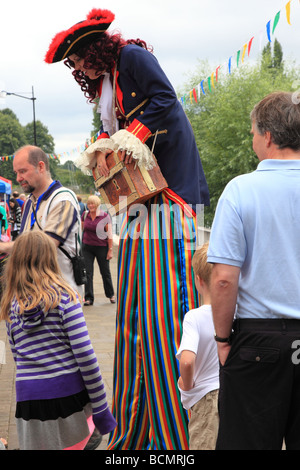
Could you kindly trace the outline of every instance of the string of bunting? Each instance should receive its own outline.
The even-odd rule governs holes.
[[[48,158],[54,160],[59,160],[63,156],[70,156],[75,153],[81,153],[91,144],[95,142],[100,133],[100,130],[98,133],[91,137],[91,139],[87,139],[85,143],[75,148],[70,151],[57,154],[47,154]],[[8,161],[13,159],[14,157],[14,153],[13,155],[1,156],[0,159],[2,161]]]
[[[220,70],[225,67],[230,75],[234,66],[239,67],[239,65],[244,63],[247,54],[249,58],[255,37],[253,35],[250,40],[239,50],[237,52],[235,57],[236,61],[234,63],[234,56],[230,56],[227,62],[218,66],[215,71],[212,72],[210,76],[205,79],[203,79],[191,90],[179,98],[183,106],[185,106],[190,102],[191,104],[198,103],[202,95],[205,96],[207,92],[211,93],[217,84],[219,78]],[[266,25],[266,32],[268,41],[272,43],[272,37],[280,19],[282,13],[280,9],[275,16],[272,23],[270,19]],[[292,0],[289,0],[285,6],[285,14],[288,25],[291,25],[291,4]],[[262,33],[260,35],[260,48],[261,50]]]

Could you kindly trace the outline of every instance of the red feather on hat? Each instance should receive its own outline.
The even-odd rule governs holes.
[[[87,16],[87,20],[94,20],[94,19],[98,21],[101,19],[107,21],[111,23],[115,18],[115,16],[111,11],[107,10],[97,9],[95,8],[94,10],[93,8]]]

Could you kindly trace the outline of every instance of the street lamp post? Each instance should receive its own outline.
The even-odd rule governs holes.
[[[36,130],[36,126],[35,107],[35,102],[36,98],[34,95],[34,89],[32,85],[32,97],[27,97],[16,93],[4,91],[4,90],[0,92],[0,97],[4,98],[5,97],[8,95],[11,95],[19,97],[26,99],[31,100],[33,105],[33,118],[34,136],[34,143],[35,147],[37,145]]]

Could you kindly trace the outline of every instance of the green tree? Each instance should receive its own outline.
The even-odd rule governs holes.
[[[91,135],[92,137],[98,133],[100,129],[102,124],[101,123],[100,115],[97,111],[99,100],[98,98],[93,108],[93,118],[92,122],[93,128],[91,132]]]
[[[44,152],[48,154],[54,153],[55,148],[54,139],[49,133],[48,129],[41,121],[37,120],[36,123],[36,138],[37,146],[43,149]],[[27,124],[24,128],[27,142],[34,145],[34,123],[32,122]]]
[[[26,143],[26,137],[24,129],[18,120],[16,116],[10,109],[5,109],[0,112],[0,156],[5,156],[10,157],[18,148]],[[0,160],[0,174],[4,177],[13,181],[14,185],[16,183],[14,174],[12,166],[12,162],[11,158],[4,161]]]
[[[24,129],[18,120],[16,116],[12,111],[8,109],[4,109],[3,111],[0,111],[0,149],[1,155],[11,155],[18,149],[20,145],[24,145],[26,142],[26,137]]]
[[[53,154],[55,151],[55,145],[53,137],[49,133],[48,129],[41,121],[37,120],[36,123],[36,142],[37,146],[41,148],[46,154]],[[27,143],[34,144],[34,123],[32,122],[24,126],[26,138]],[[58,166],[59,164],[57,160],[50,159],[49,164],[50,162],[50,169],[53,179],[58,179]]]
[[[266,46],[263,48],[262,52],[262,56],[261,63],[262,67],[267,68],[272,68],[272,55],[271,44],[269,41]]]
[[[275,38],[273,49],[273,68],[278,69],[282,69],[284,64],[283,63],[283,54],[282,47],[278,40],[276,39]]]
[[[283,58],[283,54],[282,47],[278,40],[275,38],[273,45],[273,49],[270,42],[263,48],[261,60],[261,64],[262,68],[270,69],[274,73],[282,72],[284,67]]]
[[[0,166],[1,176],[11,180],[15,186],[17,184],[13,170],[12,156],[17,149],[26,144],[34,144],[34,139],[33,122],[28,124],[23,127],[15,114],[12,110],[6,108],[0,112],[0,156],[4,156],[11,157],[7,160],[0,160]],[[47,127],[43,125],[40,121],[36,121],[36,127],[37,145],[43,149],[47,154],[54,153],[54,139],[49,133]],[[56,178],[57,172],[57,162],[50,160],[51,173],[55,179]]]
[[[273,68],[262,66],[262,60],[254,66],[243,65],[224,78],[220,79],[211,93],[207,92],[205,96],[201,96],[200,103],[186,106],[186,111],[193,128],[208,184],[211,198],[211,206],[205,210],[205,226],[211,226],[217,202],[226,184],[237,175],[252,171],[257,167],[258,161],[252,149],[252,143],[250,113],[254,105],[270,92],[277,90],[293,91],[293,84],[300,75],[299,67],[291,67],[286,70],[278,68],[275,74]],[[203,75],[203,64],[200,64],[201,74],[196,73],[190,80],[186,89],[191,89],[194,83],[199,83],[199,77],[210,76],[209,72]]]
[[[71,160],[69,160],[63,164],[57,167],[57,172],[59,181],[64,185],[72,189],[77,193],[84,193],[93,194],[95,190],[94,181],[92,177],[83,174],[74,164]]]

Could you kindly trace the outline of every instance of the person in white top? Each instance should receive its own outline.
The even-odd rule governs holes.
[[[214,329],[209,290],[212,265],[207,262],[207,256],[208,242],[201,247],[197,249],[193,257],[192,264],[197,289],[202,298],[202,306],[186,313],[183,324],[183,332],[179,349],[176,355],[179,361],[181,375],[178,380],[178,387],[180,391],[182,404],[185,409],[190,410],[189,431],[189,449],[194,450],[215,450],[219,422],[218,413],[219,367],[217,348],[214,338]]]

